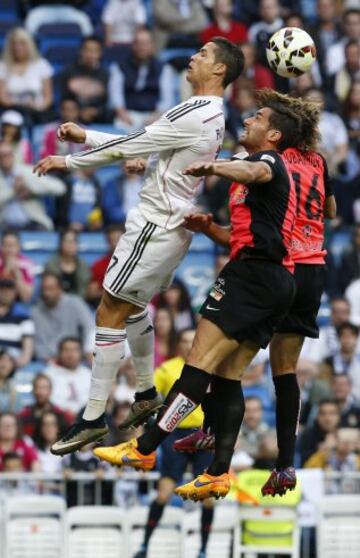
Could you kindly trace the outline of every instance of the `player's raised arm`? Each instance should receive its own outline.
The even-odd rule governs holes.
[[[183,172],[187,175],[198,176],[205,176],[214,175],[222,177],[241,183],[266,183],[273,179],[273,174],[269,164],[261,161],[254,161],[236,160],[234,161],[215,161],[211,163],[195,163],[186,168]]]

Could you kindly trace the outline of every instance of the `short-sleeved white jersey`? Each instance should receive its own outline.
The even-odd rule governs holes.
[[[180,225],[185,215],[193,210],[194,200],[201,178],[183,175],[182,171],[189,165],[196,161],[212,161],[221,149],[224,133],[223,98],[215,96],[193,96],[187,101],[178,105],[166,113],[158,120],[141,131],[127,136],[118,136],[91,131],[87,131],[86,144],[93,146],[90,150],[66,156],[66,166],[71,169],[107,165],[123,158],[149,157],[140,196],[139,209],[148,221],[165,228],[172,229]]]

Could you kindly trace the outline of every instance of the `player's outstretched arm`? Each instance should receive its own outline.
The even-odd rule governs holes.
[[[66,162],[65,157],[61,156],[47,156],[39,161],[34,167],[33,172],[39,176],[39,177],[45,175],[52,170],[57,170],[62,171],[67,170]]]
[[[67,122],[60,125],[57,131],[58,137],[61,142],[69,142],[81,144],[85,143],[86,139],[86,131],[78,125],[72,122]]]
[[[335,219],[335,218],[337,214],[337,207],[335,197],[334,195],[331,195],[325,198],[324,214],[325,218],[331,219]]]
[[[208,237],[215,242],[224,246],[228,246],[230,241],[230,227],[223,227],[213,222],[213,215],[209,214],[193,213],[195,214],[190,214],[185,217],[183,225],[184,227],[193,232],[200,232],[204,234]]]
[[[230,180],[245,184],[252,183],[262,183],[269,182],[273,176],[270,166],[266,163],[259,161],[253,161],[237,160],[234,161],[197,162],[191,165],[184,170],[182,174],[196,176],[205,176],[214,175],[226,178]]]

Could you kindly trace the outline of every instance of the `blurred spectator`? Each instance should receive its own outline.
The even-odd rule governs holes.
[[[255,463],[262,458],[261,449],[261,445],[265,435],[269,435],[270,429],[263,419],[263,407],[260,399],[253,397],[245,397],[245,413],[243,422],[236,446],[236,452],[245,452],[252,460]],[[239,460],[239,456],[235,455],[235,463]],[[276,459],[277,454],[277,450],[273,457]]]
[[[14,28],[7,35],[0,64],[0,106],[5,107],[11,107],[23,110],[28,117],[32,117],[38,122],[47,121],[51,115],[50,111],[53,101],[52,77],[53,70],[49,62],[40,56],[34,41],[27,31],[21,28]]]
[[[33,158],[31,143],[22,136],[22,132],[24,123],[24,118],[20,112],[12,110],[6,110],[1,116],[0,122],[1,126],[0,137],[0,142],[7,143],[12,147],[15,157],[16,163],[25,164],[32,164]]]
[[[8,452],[14,452],[21,457],[23,467],[25,471],[39,471],[39,465],[38,456],[35,448],[22,438],[18,421],[16,415],[9,412],[5,412],[0,417],[0,472],[3,466],[2,461],[4,455]]]
[[[102,226],[102,222],[101,199],[102,195],[100,182],[97,178],[95,169],[87,168],[75,170],[70,176],[68,180],[69,185],[65,195],[59,204],[58,216],[56,220],[59,226],[67,226],[75,231],[80,232],[84,230],[95,231],[99,230]]]
[[[89,363],[92,359],[92,351],[94,320],[87,305],[81,298],[76,295],[68,294],[64,292],[59,276],[53,273],[48,272],[43,274],[41,282],[40,297],[32,309],[32,315],[35,325],[35,355],[38,360],[48,361],[57,357],[59,342],[64,338],[69,336],[74,337],[80,337],[81,341],[82,351],[85,355]]]
[[[78,252],[79,251],[78,236],[75,231],[69,229],[61,234],[59,238],[59,244],[58,251],[47,263],[45,267],[45,272],[53,273],[60,277],[63,289],[67,293],[75,294],[83,297],[87,290],[90,278],[90,271],[88,266],[85,261],[80,258]]]
[[[4,481],[0,480],[0,503],[5,502],[9,498],[15,496],[23,496],[26,494],[33,494],[37,492],[33,482],[30,482],[22,480],[17,481],[15,480]],[[2,458],[2,473],[22,473],[26,472],[23,465],[23,461],[20,455],[13,451],[5,452]]]
[[[339,279],[339,290],[343,293],[352,281],[358,279],[360,276],[360,223],[355,225],[353,229],[352,244],[348,248],[341,256],[341,261],[338,273]],[[359,91],[360,89],[360,81],[359,83]]]
[[[88,393],[90,386],[90,369],[82,364],[82,354],[81,343],[79,339],[75,337],[66,337],[59,343],[58,354],[55,363],[49,365],[43,372],[50,378],[52,386],[51,400],[53,404],[66,411],[76,414],[86,405],[88,398]]]
[[[80,106],[76,97],[68,96],[70,97],[64,97],[60,102],[59,110],[60,120],[51,124],[47,125],[44,131],[42,142],[40,157],[43,158],[50,155],[60,155],[64,156],[78,151],[84,149],[83,145],[76,144],[69,142],[60,141],[57,134],[60,124],[67,122],[71,122],[78,123],[80,118]]]
[[[321,137],[320,150],[326,160],[330,174],[334,175],[338,173],[340,169],[339,167],[345,164],[348,152],[348,134],[344,123],[341,117],[337,113],[325,110],[325,99],[324,94],[319,88],[311,88],[305,93],[305,98],[319,104],[321,108],[319,127]],[[333,133],[336,129],[336,134]]]
[[[172,315],[169,309],[165,308],[161,308],[156,311],[154,319],[155,342],[154,357],[154,364],[155,368],[160,366],[165,361],[174,356],[176,340],[176,334]]]
[[[59,196],[65,192],[65,186],[63,182],[57,178],[48,175],[40,178],[35,175],[32,171],[32,167],[27,165],[20,165],[16,164],[14,154],[11,146],[3,142],[0,146],[0,228],[9,228],[33,230],[52,230],[53,224],[46,212],[44,203],[42,197],[47,195],[52,196]]]
[[[336,0],[317,0],[317,14],[318,16],[316,24],[309,31],[316,45],[317,57],[323,77],[325,77],[326,71],[325,63],[326,59],[326,55],[330,47],[336,43],[341,37],[341,30],[338,19],[337,12]]]
[[[25,366],[31,361],[34,350],[34,324],[25,308],[16,302],[17,293],[15,282],[11,279],[0,279],[0,349],[5,349],[15,360],[17,368]]]
[[[267,65],[266,52],[266,48],[268,41],[274,32],[280,29],[283,25],[283,20],[281,16],[281,7],[278,0],[260,0],[259,7],[259,21],[253,24],[249,29],[249,39],[256,47],[258,57],[259,61],[265,65]]]
[[[102,41],[98,38],[94,36],[84,39],[80,48],[79,57],[78,61],[70,66],[65,68],[58,76],[60,89],[62,98],[71,96],[76,99],[80,107],[80,120],[87,124],[95,122],[110,122],[110,115],[108,109],[108,97],[109,73],[106,67],[101,64],[101,59],[103,52]]]
[[[27,29],[32,35],[36,35],[42,25],[65,23],[76,23],[79,27],[83,35],[91,35],[93,28],[88,15],[80,9],[87,4],[88,0],[31,0],[31,10],[29,11],[25,21],[25,25]]]
[[[348,95],[354,81],[360,79],[360,42],[355,40],[350,40],[345,47],[344,53],[345,59],[343,67],[335,74],[334,91],[338,99],[343,103],[348,96]]]
[[[122,168],[124,172],[106,182],[101,193],[101,208],[105,225],[121,224],[125,222],[127,214],[130,210],[138,204],[138,195],[143,184],[143,178],[137,174],[128,171],[125,164]]]
[[[335,354],[326,360],[332,374],[347,374],[351,379],[353,388],[352,391],[356,398],[360,399],[360,354],[358,350],[359,330],[357,326],[349,322],[341,324],[337,329],[339,341],[339,347]]]
[[[340,413],[336,402],[329,400],[323,400],[319,406],[317,416],[313,425],[309,426],[302,431],[299,436],[297,442],[298,465],[303,466],[310,456],[319,450],[325,450],[333,446],[335,433],[340,423]]]
[[[355,165],[354,175],[360,174],[360,79],[351,84],[347,97],[344,102],[343,107],[343,114],[349,137],[350,143],[350,154],[349,152],[348,164],[350,158],[354,159],[354,167]],[[356,199],[358,196],[358,190],[357,186],[358,178],[356,175],[355,195]],[[354,217],[356,222],[360,222],[360,213],[355,213]]]
[[[193,328],[195,325],[195,320],[188,291],[184,283],[176,277],[173,282],[167,290],[160,294],[157,303],[157,308],[165,308],[169,310],[173,318],[175,330],[178,332],[184,329]]]
[[[50,399],[51,398],[52,386],[50,378],[45,373],[39,373],[34,377],[32,384],[32,393],[34,400],[34,404],[24,407],[18,414],[25,435],[33,437],[39,421],[42,416],[45,412],[51,412],[57,415],[61,430],[68,426],[72,423],[74,418],[72,414],[61,409],[52,403]]]
[[[105,45],[108,47],[118,44],[129,45],[133,42],[136,30],[142,27],[146,24],[146,11],[142,0],[107,0],[102,15],[102,20],[105,30]]]
[[[329,385],[329,382],[319,377],[320,370],[317,363],[302,358],[297,361],[296,373],[301,393],[301,405],[300,424],[303,425],[309,424],[313,419],[313,414],[319,404],[322,400],[330,398],[333,395]]]
[[[342,17],[343,36],[334,44],[330,45],[326,54],[326,73],[331,76],[333,75],[343,67],[345,62],[345,47],[349,40],[359,41],[360,33],[360,9],[354,9],[350,8],[343,12]]]
[[[243,74],[235,84],[235,90],[240,91],[242,87],[242,83],[245,78],[250,81],[253,88],[260,89],[265,87],[274,88],[275,80],[274,75],[268,67],[259,63],[256,56],[257,52],[254,44],[247,42],[243,42],[240,46],[244,55],[245,63]]]
[[[2,349],[0,351],[0,413],[8,411],[15,411],[17,406],[17,396],[16,385],[14,381],[14,375],[16,371],[16,363],[13,357],[9,353]]]
[[[0,278],[9,278],[14,280],[16,287],[18,297],[22,302],[27,302],[32,298],[34,287],[34,265],[32,261],[21,253],[20,237],[16,231],[7,230],[3,232],[1,237],[0,252]]]
[[[303,349],[301,353],[301,357],[316,362],[322,362],[327,358],[334,355],[337,351],[339,347],[339,342],[337,330],[340,326],[350,320],[350,305],[346,298],[339,296],[332,299],[330,303],[330,324],[325,326],[320,327],[319,339],[314,339],[306,338],[304,344]]]
[[[360,409],[359,400],[355,398],[354,394],[352,392],[352,381],[350,376],[346,374],[337,374],[332,377],[331,387],[334,397],[339,409],[341,417],[340,425],[341,427],[360,428]]]
[[[100,300],[102,289],[102,285],[106,270],[111,260],[113,253],[124,230],[123,225],[109,225],[105,231],[108,248],[108,253],[100,259],[95,262],[94,263],[91,268],[91,278],[88,286],[86,298],[88,302],[94,306],[97,306]]]
[[[205,28],[207,21],[206,13],[201,3],[197,0],[156,0],[153,4],[154,30],[154,35],[157,53],[168,46],[189,47],[193,47],[197,46],[197,35]]]
[[[244,129],[244,120],[252,116],[256,112],[257,108],[255,94],[255,89],[251,80],[239,80],[236,88],[236,92],[232,101],[228,106],[226,122],[227,128],[237,143],[240,136]],[[223,178],[222,180],[217,177],[209,177],[206,182],[206,186],[210,187],[210,179],[213,178],[213,182],[222,184],[222,183],[226,182],[226,190],[224,193],[227,199],[228,183]],[[211,197],[211,192],[215,193],[213,188],[207,195]],[[217,206],[219,200],[214,200]]]
[[[62,461],[56,456],[51,453],[50,448],[56,442],[58,438],[61,426],[59,420],[59,416],[51,410],[43,412],[36,426],[33,439],[37,452],[40,465],[41,471],[46,474],[58,473],[62,472]]]
[[[94,455],[92,451],[94,444],[89,444],[78,451],[64,457],[62,461],[64,469],[64,476],[67,480],[66,489],[66,498],[67,506],[70,507],[81,504],[84,505],[95,505],[95,483],[93,480],[82,482],[82,495],[79,503],[79,483],[71,480],[73,474],[79,472],[92,472],[98,479],[103,480],[104,472],[103,464]],[[101,483],[101,505],[112,505],[112,491],[113,485],[111,481],[105,481]]]
[[[116,125],[130,132],[137,130],[157,119],[160,115],[171,107],[174,103],[171,86],[173,73],[169,66],[163,65],[155,55],[155,51],[153,37],[150,31],[145,29],[136,31],[129,55],[122,57],[118,62],[111,65],[111,76],[109,88],[111,106],[116,112]]]
[[[355,279],[357,280],[352,281],[345,291],[345,295],[350,304],[351,310],[350,318],[352,322],[358,326],[360,326],[360,279]]]
[[[341,428],[334,435],[329,443],[325,444],[311,456],[307,460],[304,464],[304,468],[320,468],[329,471],[351,472],[360,471],[360,456],[356,454],[359,440],[359,433],[357,429],[349,428]],[[337,482],[333,484],[334,489],[327,492],[332,492],[336,491]]]
[[[201,32],[200,37],[202,44],[209,42],[214,36],[221,36],[237,44],[247,40],[247,27],[242,23],[235,21],[232,16],[233,10],[233,4],[232,0],[215,0],[214,5],[214,22],[210,24]]]

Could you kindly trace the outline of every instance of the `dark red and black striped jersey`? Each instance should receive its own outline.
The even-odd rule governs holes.
[[[230,246],[231,250],[230,259],[236,258],[240,253],[250,257],[267,259],[276,262],[293,271],[294,265],[289,255],[292,233],[296,212],[296,196],[294,184],[288,172],[286,162],[279,153],[272,151],[263,151],[246,157],[247,161],[260,161],[268,164],[272,172],[272,179],[266,183],[232,184],[230,188],[230,198],[229,205],[230,209],[231,227]]]
[[[321,264],[325,263],[326,250],[324,248],[324,211],[325,199],[332,194],[331,186],[326,163],[323,156],[313,151],[301,151],[295,148],[289,148],[282,153],[282,157],[286,161],[288,169],[294,182],[296,193],[296,217],[290,250],[291,257],[295,263],[312,264]]]

